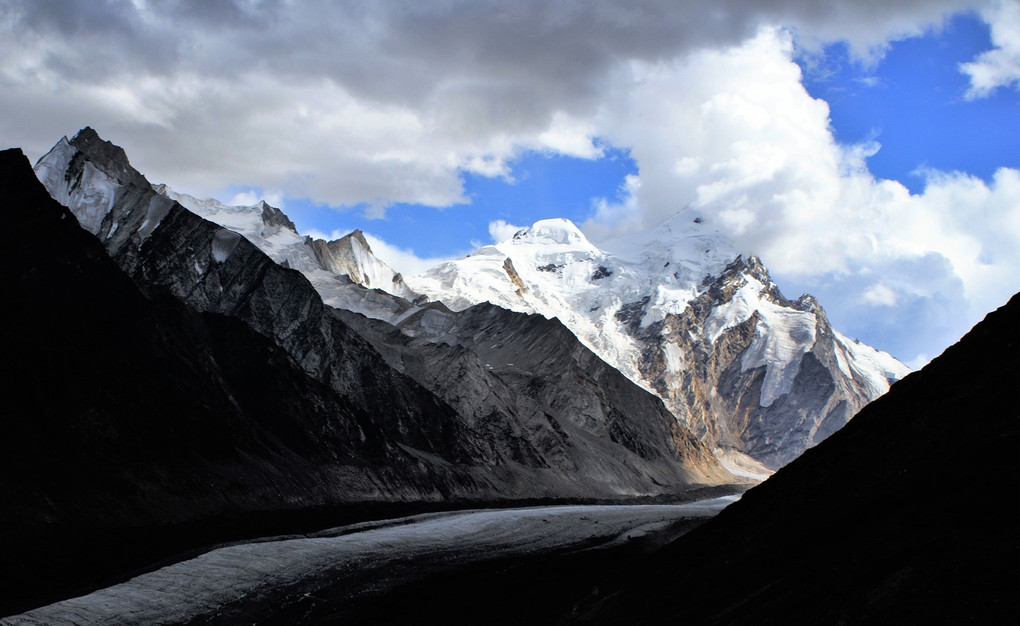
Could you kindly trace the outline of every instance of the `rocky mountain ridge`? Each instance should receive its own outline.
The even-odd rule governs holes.
[[[277,263],[300,272],[311,282],[327,305],[385,319],[395,319],[408,310],[413,303],[423,304],[427,299],[407,286],[401,275],[375,256],[363,234],[359,230],[331,242],[299,235],[295,226],[282,211],[262,201],[250,206],[229,206],[213,199],[201,199],[174,191],[164,184],[153,186],[154,190],[199,216],[242,235]],[[368,288],[369,292],[354,286]]]
[[[300,266],[370,303],[371,294],[412,305],[390,294],[368,290],[323,268],[311,247],[294,248],[293,241],[305,242],[277,216],[269,226],[263,219],[265,206],[242,212],[208,203],[204,210],[241,226],[246,236],[202,218],[156,190],[128,164],[124,152],[85,128],[72,141],[62,140],[36,165],[36,173],[53,197],[82,217],[82,226],[100,238],[116,262],[143,288],[165,289],[193,309],[235,317],[285,350],[308,375],[373,416],[373,426],[390,436],[400,449],[437,474],[432,498],[609,497],[674,493],[695,484],[720,484],[733,479],[695,439],[678,427],[653,396],[636,403],[632,396],[645,394],[610,368],[604,374],[614,392],[599,394],[584,434],[558,427],[570,418],[569,408],[547,407],[543,414],[499,401],[502,396],[539,397],[530,378],[512,382],[485,368],[472,380],[441,381],[405,373],[381,354],[371,333],[362,334],[349,313],[325,305]],[[417,346],[414,356],[426,369],[443,365],[442,342]],[[584,391],[570,386],[588,374],[580,372],[550,383],[559,401]],[[623,424],[623,431],[647,438],[640,447],[629,447],[602,422]],[[517,445],[534,453],[502,455],[500,437],[519,432]],[[590,468],[604,467],[618,479],[602,482],[597,471],[576,473],[576,463],[582,458]],[[452,393],[440,383],[477,399],[469,408],[443,399]],[[335,253],[344,245],[357,252],[360,242],[352,236],[328,249]],[[406,498],[402,491],[381,489],[377,497]],[[277,263],[246,237],[250,237],[278,254]],[[472,411],[489,416],[484,429],[471,419]],[[508,361],[507,355],[492,354],[488,360],[496,366]],[[560,335],[569,354],[572,337]],[[590,437],[606,439],[598,446],[590,445]]]
[[[331,242],[299,237],[295,229],[268,225],[265,202],[248,207],[229,207],[212,199],[200,200],[159,186],[157,190],[208,219],[241,234],[278,262],[303,272],[327,304],[399,326],[431,298],[459,311],[484,301],[511,310],[561,320],[581,342],[637,384],[659,396],[681,424],[692,431],[735,471],[761,477],[778,468],[846,423],[863,406],[886,391],[890,383],[910,371],[891,356],[850,340],[831,327],[821,305],[808,294],[793,302],[782,294],[759,258],[739,255],[723,234],[686,210],[657,228],[603,243],[605,250],[593,245],[575,225],[564,219],[543,220],[516,233],[510,240],[478,249],[466,258],[439,265],[420,275],[404,278],[375,257],[360,231]]]

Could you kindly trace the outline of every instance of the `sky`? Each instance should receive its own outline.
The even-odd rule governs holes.
[[[760,256],[787,297],[813,292],[836,327],[915,366],[927,362],[1020,288],[1020,0],[861,0],[853,2],[727,0],[676,3],[665,0],[472,0],[348,2],[265,0],[118,0],[92,1],[0,0],[0,145],[22,147],[32,160],[86,124],[126,150],[133,164],[149,178],[182,192],[245,205],[261,198],[282,207],[304,233],[330,236],[361,228],[379,256],[406,274],[463,254],[541,218],[566,217],[576,222],[593,241],[655,226],[685,207],[729,234],[739,251]]]

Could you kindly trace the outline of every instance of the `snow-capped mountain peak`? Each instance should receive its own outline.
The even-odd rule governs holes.
[[[531,226],[517,231],[510,241],[515,243],[526,244],[556,244],[579,249],[596,250],[576,225],[570,220],[563,218],[554,218],[537,221]]]
[[[725,235],[691,211],[684,209],[658,227],[628,234],[594,246],[569,219],[541,220],[502,242],[481,248],[465,258],[441,264],[407,281],[416,289],[458,311],[485,300],[510,309],[559,319],[591,350],[640,385],[660,395],[679,420],[731,459],[743,452],[775,469],[840,427],[862,406],[887,390],[889,383],[910,371],[889,355],[848,341],[832,329],[820,304],[810,295],[793,302],[784,297],[759,258],[740,254]]]

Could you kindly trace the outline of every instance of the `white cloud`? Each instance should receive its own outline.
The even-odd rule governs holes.
[[[741,46],[722,51],[703,51],[679,61],[630,64],[618,85],[628,85],[609,95],[599,124],[612,144],[629,146],[641,173],[627,180],[619,201],[599,200],[583,228],[594,241],[622,232],[653,227],[683,207],[694,207],[702,218],[727,230],[743,252],[761,255],[781,284],[804,285],[827,296],[821,300],[845,323],[881,326],[891,320],[941,347],[955,340],[987,311],[1001,305],[1020,285],[1020,171],[1001,168],[988,183],[968,174],[928,171],[925,192],[913,195],[897,181],[874,179],[865,161],[880,148],[874,140],[855,146],[837,145],[830,129],[826,102],[813,99],[802,86],[789,35],[769,28]],[[916,354],[924,343],[889,340],[904,355]],[[886,319],[878,319],[874,310],[856,308],[855,302],[884,308]]]
[[[965,96],[971,99],[986,97],[1000,87],[1012,87],[1020,90],[1020,3],[1016,0],[998,0],[983,12],[983,17],[990,27],[993,49],[982,53],[974,61],[960,65],[962,71],[970,76],[971,85]]]
[[[503,220],[496,220],[489,223],[488,230],[493,243],[500,243],[513,237],[515,233],[524,228],[523,226],[518,226],[510,224]]]
[[[463,254],[437,257],[420,257],[411,248],[402,248],[392,245],[369,233],[365,233],[365,237],[369,244],[375,256],[386,263],[396,271],[406,276],[417,274],[442,262],[463,256]]]
[[[359,205],[378,218],[390,204],[403,202],[437,206],[466,202],[461,173],[513,177],[508,163],[524,150],[543,150],[593,159],[603,152],[593,139],[606,130],[594,123],[607,91],[619,90],[620,67],[680,58],[706,47],[723,49],[753,35],[762,23],[783,23],[797,30],[803,43],[846,39],[861,56],[883,48],[889,38],[918,33],[968,3],[963,0],[871,0],[848,2],[725,0],[710,4],[633,0],[503,2],[499,0],[454,0],[442,3],[268,2],[40,2],[7,0],[0,4],[0,135],[38,156],[60,136],[88,124],[124,146],[142,172],[202,196],[231,185],[260,187],[333,205]]]
[[[930,356],[924,353],[920,353],[913,359],[905,364],[911,369],[915,371],[922,369],[925,366],[932,360]]]
[[[318,239],[326,241],[332,241],[340,239],[353,231],[355,229],[333,229],[329,234],[314,228],[310,228],[301,233],[304,236],[310,237],[314,239]]]
[[[863,294],[863,301],[867,304],[878,306],[886,306],[891,307],[896,305],[898,301],[897,293],[887,285],[880,282],[867,289]]]
[[[226,204],[230,206],[250,206],[256,204],[262,197],[254,190],[246,190],[235,194]]]

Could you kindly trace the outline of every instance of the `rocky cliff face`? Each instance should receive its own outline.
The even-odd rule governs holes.
[[[617,316],[641,347],[640,374],[696,434],[716,447],[736,448],[773,469],[784,465],[846,424],[854,414],[887,387],[892,376],[902,374],[893,361],[889,371],[865,369],[848,346],[849,341],[833,330],[817,300],[807,295],[790,302],[781,294],[758,259],[738,257],[714,277],[705,277],[701,292],[679,313],[663,313],[662,319],[643,325],[649,302],[645,301],[622,307]],[[732,309],[745,308],[734,317]]]
[[[659,395],[679,421],[723,457],[764,472],[780,467],[845,424],[863,406],[886,391],[890,382],[906,374],[907,368],[888,355],[849,340],[832,329],[821,306],[810,295],[793,302],[783,296],[758,258],[739,256],[720,233],[683,212],[662,227],[605,243],[614,253],[593,246],[575,226],[566,220],[545,220],[517,233],[511,240],[483,248],[464,259],[446,263],[408,279],[416,289],[457,309],[487,301],[516,311],[533,312],[558,319],[598,355],[640,385]]]
[[[317,260],[324,269],[337,275],[347,275],[354,282],[370,289],[379,289],[385,292],[420,304],[428,300],[409,288],[399,273],[395,273],[390,267],[375,257],[368,242],[360,230],[356,230],[338,240],[326,241],[307,238],[306,243],[313,251]]]
[[[369,416],[372,428],[388,437],[420,466],[438,473],[432,498],[601,497],[678,492],[692,484],[716,484],[731,479],[684,429],[663,422],[661,402],[624,380],[589,399],[583,385],[547,380],[508,385],[480,365],[508,363],[519,348],[508,343],[503,353],[480,357],[476,346],[461,345],[452,351],[448,342],[419,342],[406,360],[418,362],[413,368],[395,361],[387,344],[358,317],[326,306],[303,274],[275,262],[241,234],[203,219],[156,191],[126,163],[124,153],[86,129],[69,142],[63,139],[35,168],[51,195],[83,218],[82,225],[100,238],[113,258],[144,289],[164,289],[194,309],[239,319],[283,349],[305,373]],[[559,348],[590,365],[599,361],[565,332],[558,335]],[[353,249],[360,243],[354,235],[345,243],[323,247],[315,261],[333,263],[345,248]],[[554,387],[562,408],[538,416],[542,385]],[[260,215],[261,240],[268,248],[290,236],[284,223],[271,233]],[[455,367],[451,363],[469,363],[472,374],[463,377],[426,375],[427,370]],[[613,416],[593,426],[581,427],[580,406],[595,414]],[[500,320],[523,329],[531,329],[524,315]],[[349,293],[381,295],[343,280]],[[411,305],[398,297],[384,294],[398,308]],[[555,424],[573,419],[577,427],[560,428]],[[363,439],[374,436],[363,429],[356,435]],[[528,332],[540,335],[546,330],[536,327]]]

